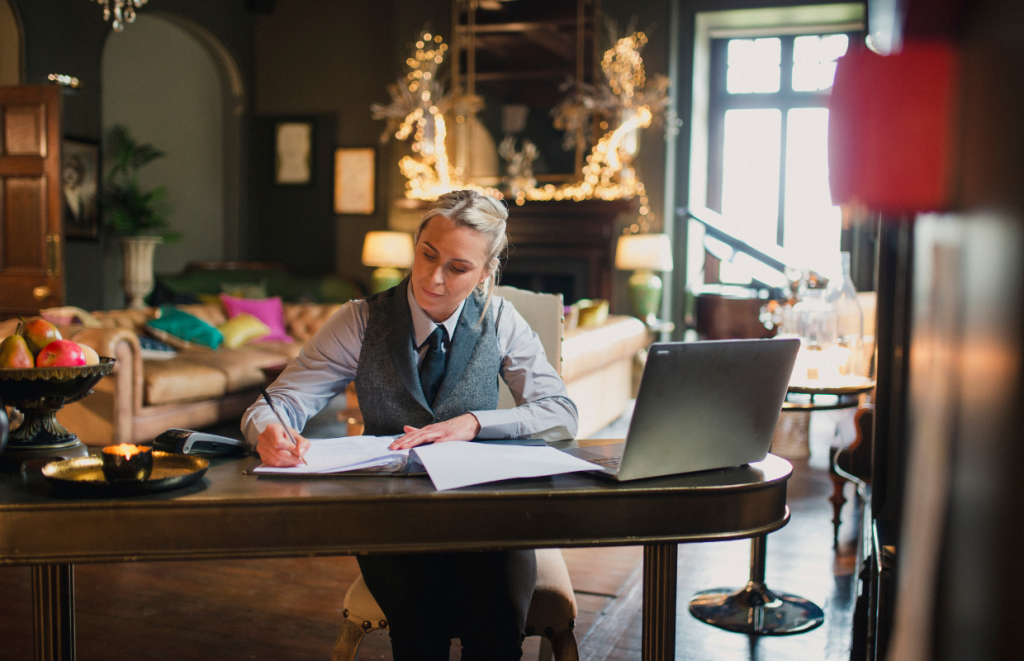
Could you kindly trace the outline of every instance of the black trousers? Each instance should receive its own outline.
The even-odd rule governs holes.
[[[526,618],[536,581],[536,556],[533,550],[520,551],[440,553],[357,557],[365,582],[387,618],[395,661],[448,660],[451,638],[459,637],[463,648],[462,661],[494,661],[517,660],[521,658]]]

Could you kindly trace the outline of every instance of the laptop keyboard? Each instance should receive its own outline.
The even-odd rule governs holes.
[[[620,467],[621,460],[621,456],[614,456],[610,457],[588,458],[589,462],[609,468],[616,469]]]

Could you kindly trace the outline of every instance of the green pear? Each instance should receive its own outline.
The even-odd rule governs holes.
[[[0,368],[16,369],[21,368],[29,368],[34,367],[34,359],[24,338],[17,335],[13,335],[4,339],[0,344]]]

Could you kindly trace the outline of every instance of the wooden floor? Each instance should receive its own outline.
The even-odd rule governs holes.
[[[342,597],[358,571],[353,557],[85,565],[75,567],[79,660],[146,659],[150,661],[273,659],[277,661],[328,660],[342,619]],[[750,637],[722,631],[693,619],[685,605],[696,591],[723,586],[741,587],[747,580],[750,543],[743,541],[680,546],[676,659],[689,661],[776,660],[848,660],[856,584],[854,542],[859,521],[853,503],[846,504],[839,551],[832,549],[830,482],[824,467],[832,426],[827,414],[815,414],[811,460],[794,462],[795,474],[789,485],[790,524],[768,537],[767,583],[771,589],[807,597],[826,610],[825,625],[811,632],[787,637]],[[580,607],[576,631],[584,661],[640,659],[640,591],[641,547],[568,550],[564,552]],[[0,661],[32,659],[30,573],[27,567],[0,567]],[[391,659],[385,633],[368,635],[359,655],[363,661]],[[538,638],[529,638],[523,659],[537,658]]]

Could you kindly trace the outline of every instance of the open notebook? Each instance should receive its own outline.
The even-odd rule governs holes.
[[[258,475],[313,475],[362,473],[408,475],[426,472],[438,490],[448,489],[510,479],[536,477],[595,470],[595,465],[548,447],[543,441],[451,442],[422,446],[409,450],[391,451],[388,447],[396,437],[356,436],[311,440],[311,447],[305,456],[308,465],[286,468],[258,466],[251,473]]]

